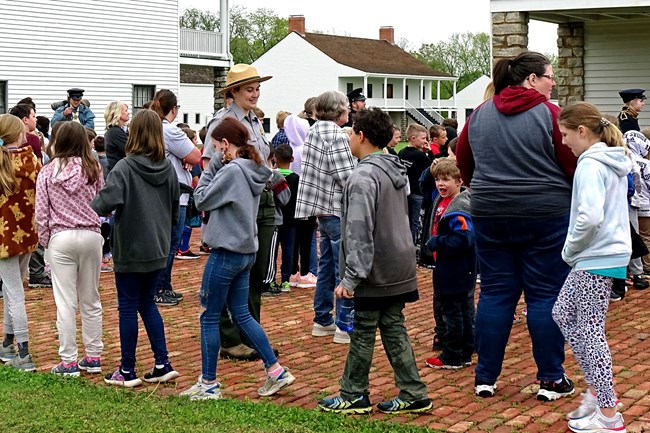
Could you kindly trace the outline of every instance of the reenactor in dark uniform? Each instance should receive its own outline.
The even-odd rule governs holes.
[[[353,90],[347,94],[350,104],[350,111],[348,121],[343,127],[349,126],[351,127],[353,122],[354,116],[357,112],[366,109],[366,97],[362,93],[362,88],[358,88]]]
[[[641,131],[638,122],[638,113],[644,109],[646,96],[644,95],[645,89],[628,89],[618,92],[625,104],[621,111],[618,115],[619,127],[623,134],[629,130]]]

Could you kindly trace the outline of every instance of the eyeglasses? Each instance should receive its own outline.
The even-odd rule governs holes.
[[[545,77],[553,81],[555,81],[555,76],[553,75],[541,74],[537,76],[544,77]]]

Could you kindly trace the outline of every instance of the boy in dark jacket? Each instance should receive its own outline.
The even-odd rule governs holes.
[[[476,281],[476,259],[470,212],[470,192],[461,190],[462,183],[459,170],[453,160],[443,159],[432,168],[439,194],[434,203],[428,226],[428,232],[431,236],[425,247],[432,252],[436,267],[434,274],[434,297],[438,299],[444,325],[442,333],[439,337],[443,352],[437,357],[428,358],[425,363],[432,368],[458,369],[470,364],[474,346],[473,317],[474,313],[473,302],[473,293]]]
[[[418,300],[415,258],[407,211],[407,184],[406,169],[397,156],[381,152],[393,136],[391,117],[376,107],[356,113],[350,140],[351,153],[360,160],[347,181],[343,192],[341,226],[340,263],[341,281],[334,291],[337,297],[355,300],[355,320],[345,367],[341,381],[340,396],[322,400],[317,404],[322,410],[350,414],[364,414],[372,411],[369,395],[369,372],[371,367],[377,328],[379,328],[383,346],[394,370],[396,383],[401,390],[395,399],[378,404],[377,408],[384,413],[424,412],[432,407],[426,388],[419,375],[412,348],[404,323],[403,309],[406,303]]]
[[[282,224],[278,226],[278,231],[279,245],[282,249],[281,274],[281,281],[280,290],[284,292],[290,291],[290,280],[293,262],[293,255],[296,232],[295,218],[294,217],[299,179],[298,175],[289,169],[290,163],[293,162],[293,151],[290,145],[286,144],[281,144],[275,148],[274,156],[277,169],[285,178],[288,188],[291,193],[291,197],[286,205],[281,206],[282,216]],[[275,255],[275,260],[277,263],[278,249],[278,244],[276,244]]]

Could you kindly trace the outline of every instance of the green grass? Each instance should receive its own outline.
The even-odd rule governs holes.
[[[396,145],[394,151],[395,149],[396,153],[399,153],[400,150],[407,146],[408,146],[408,141],[401,141]]]
[[[81,378],[62,378],[47,374],[21,373],[5,367],[0,368],[0,431],[49,432],[148,432],[163,433],[202,432],[255,433],[261,432],[278,433],[369,433],[373,432],[422,433],[431,430],[392,422],[370,421],[366,418],[348,417],[299,408],[275,405],[271,403],[230,400],[190,402],[186,399],[178,397],[162,397],[146,392],[135,392],[120,388],[100,386]]]

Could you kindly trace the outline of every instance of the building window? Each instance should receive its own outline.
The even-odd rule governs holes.
[[[466,108],[468,109],[465,109],[465,116],[467,120],[471,115],[473,113],[474,109],[470,108]]]
[[[393,84],[387,84],[386,91],[386,98],[389,99],[393,99]]]
[[[133,85],[132,115],[134,116],[137,112],[143,109],[144,104],[145,104],[153,99],[155,91],[155,86],[149,85]]]
[[[367,87],[367,91],[365,95],[368,98],[372,98],[373,96],[373,86],[372,84],[368,84]]]
[[[201,122],[201,117],[200,113],[196,113],[195,116],[195,124],[200,124]]]
[[[405,87],[405,99],[408,100],[409,98],[409,87],[407,84]]]
[[[183,113],[183,123],[188,124],[189,122],[189,114],[187,113]]]
[[[0,114],[4,114],[7,113],[7,81],[0,81]]]
[[[346,94],[348,94],[354,89],[353,85],[354,87],[353,83],[347,83],[346,86]]]

